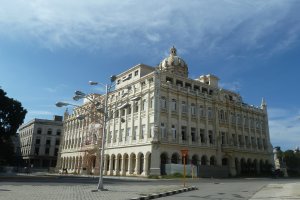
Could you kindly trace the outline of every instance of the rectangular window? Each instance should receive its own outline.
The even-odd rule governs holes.
[[[182,126],[181,128],[182,140],[185,141],[187,140],[187,127],[186,126]]]
[[[146,109],[146,100],[144,100],[146,99],[142,100],[142,110],[145,111]]]
[[[117,140],[118,132],[118,130],[115,130],[114,132],[113,139],[114,144]]]
[[[224,146],[225,142],[225,132],[221,132],[222,140],[221,139],[221,144],[223,144]]]
[[[191,104],[191,113],[194,117],[196,114],[196,108],[194,104]]]
[[[124,133],[124,129],[121,129],[119,136],[119,142],[122,142]]]
[[[132,139],[135,140],[136,140],[136,136],[138,132],[138,127],[136,125],[134,128]]]
[[[131,128],[127,128],[126,134],[125,141],[129,141],[130,136]]]
[[[40,144],[40,139],[36,139],[36,140],[35,144],[38,145]]]
[[[55,145],[60,145],[60,140],[58,138],[55,143]]]
[[[134,73],[135,76],[138,76],[139,72],[137,69]]]
[[[154,108],[154,97],[151,97],[150,100],[150,108]]]
[[[166,77],[166,82],[169,83],[173,83],[173,79],[169,77]]]
[[[152,123],[151,122],[150,127],[149,138],[152,138],[154,134],[154,124]]]
[[[136,101],[136,103],[134,103],[134,112],[138,112],[139,110],[139,105]]]
[[[162,109],[166,109],[166,101],[165,97],[162,97],[161,100],[161,107]]]
[[[176,111],[176,100],[174,99],[172,99],[171,104],[171,109],[172,111]]]
[[[211,107],[209,107],[208,110],[208,118],[211,119],[213,118],[213,112]]]
[[[46,140],[46,145],[51,145],[51,140],[49,139]]]
[[[238,135],[238,139],[239,145],[243,145],[242,139],[242,135]]]
[[[146,125],[142,125],[141,135],[140,139],[144,139],[144,137],[146,133]]]
[[[191,136],[192,142],[196,142],[197,138],[196,137],[196,128],[191,128]]]
[[[54,156],[58,156],[58,152],[59,150],[60,149],[56,148],[55,147]]]
[[[205,117],[205,111],[203,106],[202,105],[199,107],[200,117]]]
[[[39,148],[37,147],[35,147],[35,155],[39,155]]]
[[[200,129],[200,137],[201,143],[205,143],[205,129]]]
[[[166,130],[165,125],[164,123],[161,123],[161,137],[163,138],[167,138],[166,134]]]
[[[45,148],[45,154],[48,155],[49,155],[50,148],[49,150],[49,148]]]
[[[209,143],[212,144],[213,144],[213,131],[209,130]]]
[[[107,136],[107,143],[111,143],[112,131],[109,131],[109,132]]]
[[[185,102],[183,100],[182,105],[182,111],[183,113],[187,113],[187,106]]]
[[[237,139],[236,134],[232,134],[232,138],[234,146],[237,146]]]
[[[176,129],[175,125],[172,125],[172,136],[173,140],[176,140],[177,136],[176,133]]]

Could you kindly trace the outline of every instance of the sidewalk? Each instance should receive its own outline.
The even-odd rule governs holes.
[[[288,183],[284,184],[269,184],[257,192],[251,199],[251,200],[268,199],[300,199],[300,183]]]

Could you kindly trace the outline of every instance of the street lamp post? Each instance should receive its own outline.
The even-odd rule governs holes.
[[[76,91],[73,100],[77,101],[78,100],[83,98],[87,98],[89,100],[96,106],[96,110],[101,113],[103,114],[102,138],[101,145],[100,158],[99,175],[99,179],[98,183],[97,188],[96,190],[92,190],[93,192],[106,190],[108,189],[104,189],[103,178],[103,170],[104,164],[103,166],[105,151],[106,132],[106,128],[107,122],[111,119],[108,115],[108,111],[107,106],[108,108],[108,97],[114,85],[115,79],[116,81],[116,76],[111,76],[111,83],[110,85],[104,84],[98,82],[90,81],[89,82],[90,85],[100,85],[98,84],[104,85],[106,90],[105,97],[104,105],[99,102],[94,100],[94,99],[89,98],[89,96],[84,93],[80,91]],[[63,102],[59,102],[55,104],[58,107],[68,106],[81,107],[79,106],[74,104]],[[129,104],[130,103],[126,103],[117,108],[117,110],[126,108]],[[78,114],[77,119],[81,120],[85,118],[85,115],[79,115]],[[140,100],[141,97],[135,97],[130,100],[131,101],[136,101]],[[127,92],[124,96],[129,94]],[[85,111],[89,112],[89,109]]]
[[[106,89],[106,93],[104,109],[104,116],[103,121],[104,121],[102,129],[102,135],[101,148],[100,161],[100,165],[99,179],[97,187],[97,190],[101,190],[102,191],[104,190],[103,181],[103,168],[104,152],[106,136],[106,131],[107,109],[108,96],[109,92],[107,84],[105,87]]]

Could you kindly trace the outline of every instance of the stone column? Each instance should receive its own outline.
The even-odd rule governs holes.
[[[148,167],[149,163],[148,161],[150,160],[148,158],[150,157],[146,155],[144,157],[144,162],[143,171],[142,175],[146,176],[149,175]]]
[[[113,161],[114,163],[113,155],[111,155],[109,159],[110,159],[110,162],[108,175],[113,175]]]
[[[150,174],[148,175],[160,175],[160,155],[159,144],[157,143],[153,143],[155,144],[152,144],[151,163],[150,168]]]
[[[136,156],[136,168],[135,172],[138,176],[141,172],[140,171],[140,163],[141,165],[139,156]]]
[[[237,174],[237,170],[235,166],[235,160],[231,157],[232,158],[228,158],[229,162],[229,172],[231,176],[236,176]]]
[[[128,172],[128,174],[132,174],[133,172],[133,160],[130,154],[129,159],[129,164],[128,169],[129,167]]]
[[[103,175],[107,175],[107,170],[108,160],[106,154],[104,157],[104,164]]]

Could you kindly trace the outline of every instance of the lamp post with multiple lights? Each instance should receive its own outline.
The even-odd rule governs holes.
[[[90,85],[104,85],[105,87],[105,97],[104,104],[100,102],[90,98],[88,95],[80,91],[76,91],[73,100],[77,101],[81,99],[86,98],[93,103],[96,107],[96,111],[102,113],[103,115],[102,135],[102,139],[100,157],[100,166],[99,179],[97,187],[97,189],[92,191],[102,191],[106,189],[104,189],[103,178],[103,167],[105,148],[105,142],[107,133],[106,132],[106,126],[107,122],[111,119],[111,116],[108,116],[108,97],[114,86],[114,83],[116,79],[116,76],[111,76],[111,82],[108,86],[108,84],[103,84],[98,82],[90,81],[89,82]],[[81,107],[79,106],[74,104],[63,102],[57,102],[56,105],[57,107],[70,106],[77,107]],[[125,102],[125,103],[118,107],[115,111],[129,107],[131,105],[127,102]],[[85,114],[81,114],[76,117],[79,121],[83,119],[87,116]],[[130,100],[132,101],[137,101],[141,98],[140,97],[136,97],[132,99]],[[128,93],[124,93],[123,97],[127,95],[128,95]],[[87,110],[85,111],[89,112],[91,111]]]

